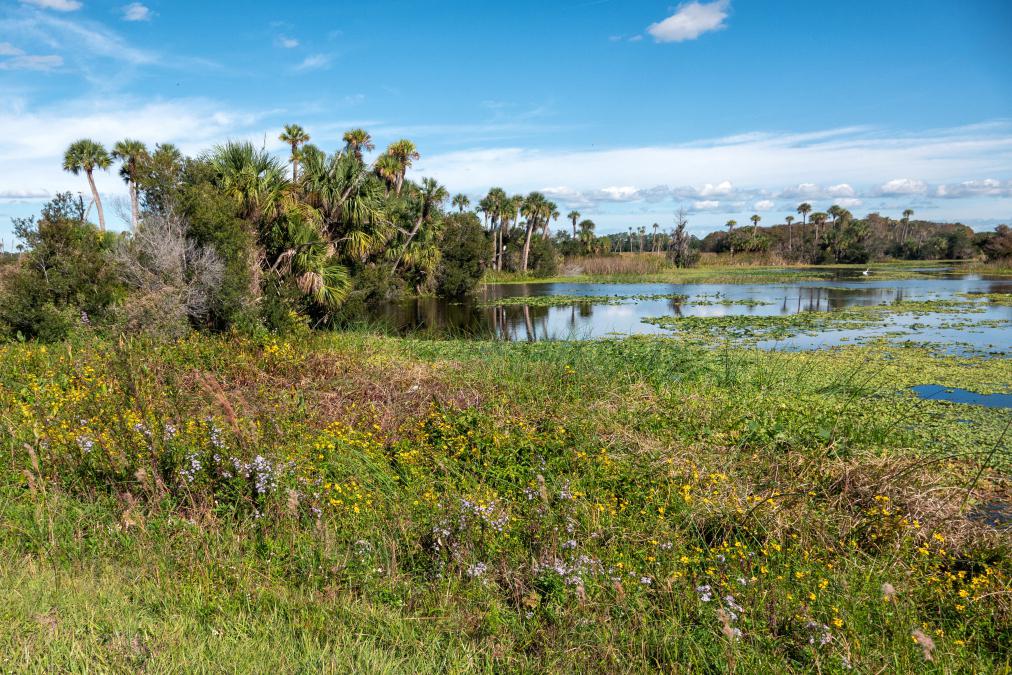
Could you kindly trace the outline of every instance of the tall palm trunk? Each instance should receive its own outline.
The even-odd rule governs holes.
[[[298,181],[298,169],[299,165],[297,144],[292,142],[291,146],[292,166],[292,182],[295,183]]]
[[[528,260],[531,240],[534,229],[534,223],[529,221],[526,230],[525,243],[523,249],[521,265],[522,272],[526,274],[528,267]]]
[[[501,271],[501,250],[502,246],[501,235],[501,231],[497,220],[493,220],[493,233],[495,245],[495,254],[494,267],[497,271]]]
[[[130,184],[131,210],[132,222],[132,231],[136,234],[139,222],[139,204],[137,182],[131,179]]]
[[[502,271],[505,266],[505,250],[508,233],[507,229],[509,220],[503,216],[500,221],[500,231],[499,235],[500,239],[500,247],[499,270]]]
[[[420,216],[417,220],[412,230],[411,230],[405,243],[393,266],[392,272],[396,273],[402,259],[408,247],[420,228],[424,220],[424,216]]]
[[[104,233],[105,231],[105,227],[104,212],[93,176],[93,171],[89,168],[86,173],[96,207],[98,215],[100,231]]]

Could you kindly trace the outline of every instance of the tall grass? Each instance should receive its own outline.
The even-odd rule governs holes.
[[[999,411],[961,410],[905,394],[902,387],[928,379],[951,386],[1008,382],[1008,363],[935,356],[917,349],[863,347],[809,355],[702,348],[662,339],[522,343],[396,339],[358,331],[291,341],[196,337],[171,345],[88,341],[45,348],[33,344],[0,346],[0,588],[8,599],[0,613],[0,670],[447,672],[635,672],[682,670],[763,672],[921,670],[993,672],[1009,668],[1009,539],[961,511],[968,482],[971,505],[1009,495],[1008,479],[974,461],[992,450],[1005,419]],[[931,662],[913,634],[915,630],[932,639]]]

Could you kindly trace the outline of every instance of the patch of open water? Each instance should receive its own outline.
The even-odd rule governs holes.
[[[531,341],[536,340],[584,339],[645,334],[672,335],[672,331],[643,321],[652,317],[786,316],[806,312],[826,312],[909,301],[968,300],[960,294],[1012,293],[1012,279],[942,273],[930,278],[887,280],[860,277],[828,280],[740,284],[594,283],[530,283],[486,286],[477,298],[458,304],[432,298],[418,298],[402,303],[391,303],[374,308],[371,319],[402,334],[417,334],[435,337],[468,337]],[[874,325],[853,329],[829,327],[814,334],[801,334],[778,340],[761,340],[755,343],[760,348],[791,350],[812,349],[860,342],[875,338],[923,343],[948,351],[1006,355],[1012,346],[1012,307],[979,301],[973,313],[946,312],[890,313]],[[565,296],[563,304],[528,303],[497,305],[498,301],[514,298],[545,298]]]

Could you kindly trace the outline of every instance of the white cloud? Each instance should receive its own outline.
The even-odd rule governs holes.
[[[781,191],[778,196],[784,198],[813,199],[818,197],[822,194],[822,190],[815,183],[801,183],[796,186],[787,188]]]
[[[171,102],[142,103],[132,99],[94,100],[67,100],[63,105],[31,110],[15,100],[0,103],[0,165],[4,194],[10,197],[35,198],[66,190],[77,192],[87,189],[81,178],[61,171],[61,157],[68,144],[81,137],[94,138],[107,146],[124,137],[140,138],[150,146],[160,142],[175,142],[185,154],[195,155],[232,136],[262,143],[266,129],[262,126],[260,115],[231,110],[215,102],[202,99],[183,99]],[[125,194],[123,182],[114,170],[95,174],[99,189],[104,194]],[[278,134],[274,129],[267,139],[273,140]]]
[[[278,46],[287,49],[292,49],[297,47],[301,44],[298,39],[293,38],[283,35],[279,35],[276,37],[275,44]]]
[[[307,57],[299,64],[295,68],[296,71],[305,71],[323,69],[329,66],[331,60],[331,56],[324,54],[315,54]]]
[[[123,19],[127,21],[148,21],[152,19],[153,14],[149,8],[140,2],[133,2],[123,7]]]
[[[716,209],[720,207],[720,202],[713,200],[703,200],[699,201],[695,201],[693,204],[693,210],[711,210]]]
[[[629,186],[625,186],[619,187],[611,186],[600,189],[600,191],[605,198],[615,201],[628,201],[636,198],[639,191],[635,187]]]
[[[942,198],[951,199],[971,197],[1012,197],[1012,180],[1004,181],[990,179],[969,180],[954,184],[943,184],[936,187],[935,196]]]
[[[826,193],[831,196],[838,197],[853,197],[857,194],[852,186],[846,183],[841,183],[841,184],[829,186],[826,190]]]
[[[65,12],[76,11],[82,7],[82,3],[77,0],[21,0],[22,4],[26,4],[42,8]]]
[[[16,34],[25,41],[43,45],[55,50],[65,50],[64,55],[73,63],[86,63],[97,56],[133,65],[155,64],[159,61],[158,55],[132,46],[119,34],[98,23],[85,20],[74,20],[45,13],[36,13],[28,17],[0,20],[0,33]],[[108,82],[110,74],[105,70],[101,77]],[[177,64],[186,63],[186,60],[178,59]]]
[[[0,57],[11,57],[0,60],[0,70],[26,70],[45,71],[54,69],[63,65],[63,58],[58,55],[33,55],[27,54],[21,49],[3,41],[0,45]]]
[[[715,185],[707,183],[697,191],[700,197],[716,196],[724,196],[732,194],[734,190],[733,184],[729,180],[725,180]]]
[[[0,70],[21,70],[48,71],[59,67],[63,65],[63,58],[58,55],[20,55],[12,58],[0,61]]]
[[[915,179],[903,178],[899,178],[890,180],[880,185],[878,190],[879,194],[888,196],[905,195],[915,195],[927,193],[927,186],[924,181]]]
[[[19,199],[45,199],[50,197],[50,193],[46,190],[29,190],[0,190],[0,199],[8,200]]]
[[[809,201],[870,197],[886,194],[916,194],[921,185],[958,183],[982,175],[1004,180],[1012,177],[1012,124],[1000,123],[983,128],[976,126],[935,130],[929,133],[889,135],[877,130],[831,130],[814,134],[755,134],[732,139],[712,139],[677,145],[624,147],[596,150],[543,150],[519,147],[486,148],[424,155],[417,168],[420,174],[437,176],[455,189],[483,192],[495,184],[514,192],[524,192],[546,185],[558,185],[564,176],[567,188],[589,199],[606,186],[660,186],[641,190],[637,196],[656,201],[718,199],[722,202],[790,198],[778,192],[787,184]],[[896,175],[918,176],[909,183],[896,182]],[[848,196],[842,185],[850,186],[855,194]],[[837,194],[830,195],[824,185],[832,186]]]
[[[760,211],[767,211],[771,210],[775,208],[775,203],[770,200],[760,200],[754,203],[755,210]]]
[[[648,26],[647,31],[658,42],[678,42],[695,39],[707,32],[723,29],[727,18],[730,4],[729,0],[718,0],[710,3],[703,3],[695,1],[679,5],[675,13],[662,21]]]
[[[835,204],[844,208],[850,209],[858,207],[862,205],[863,201],[858,198],[854,198],[848,197],[846,198],[841,198],[834,201]]]

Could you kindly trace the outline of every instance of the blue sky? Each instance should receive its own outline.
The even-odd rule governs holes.
[[[110,145],[124,136],[177,144],[194,154],[228,138],[249,138],[284,153],[276,138],[281,124],[299,121],[323,148],[336,148],[344,128],[364,125],[382,145],[403,136],[414,139],[423,154],[414,176],[433,175],[455,192],[479,195],[495,184],[516,192],[544,190],[566,210],[576,208],[607,232],[658,222],[667,227],[680,205],[690,212],[690,227],[698,234],[759,211],[765,222],[779,222],[802,199],[823,210],[835,201],[862,215],[872,210],[894,215],[909,206],[925,217],[966,222],[982,230],[1012,219],[1012,11],[1008,0],[803,2],[746,0],[681,3],[610,0],[515,0],[509,3],[387,1],[310,3],[56,0],[3,0],[0,7],[0,234],[10,245],[10,216],[32,214],[48,196],[61,189],[84,190],[84,180],[60,171],[61,150],[78,137],[91,136]],[[100,189],[111,203],[126,197],[115,171],[99,177]]]

